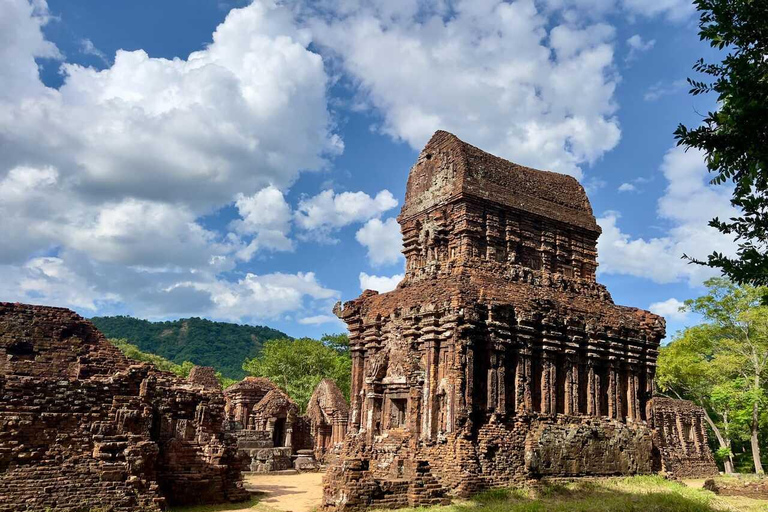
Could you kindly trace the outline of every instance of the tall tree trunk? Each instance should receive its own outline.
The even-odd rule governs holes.
[[[709,415],[706,409],[704,407],[704,415],[705,419],[714,433],[716,437],[721,448],[728,448],[728,457],[724,461],[724,469],[726,474],[732,474],[734,470],[732,455],[730,451],[730,440],[726,441],[723,437],[719,429],[713,421]]]
[[[764,473],[760,457],[760,451],[758,435],[759,431],[759,408],[757,398],[753,404],[751,432],[751,447],[756,475],[763,475]],[[755,375],[755,390],[760,391],[760,379],[759,375]]]

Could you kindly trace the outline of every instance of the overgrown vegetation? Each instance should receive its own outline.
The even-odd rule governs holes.
[[[427,510],[431,512],[718,512],[722,511],[743,512],[765,512],[768,508],[768,503],[762,501],[720,497],[702,489],[695,489],[678,482],[669,481],[657,476],[639,476],[627,478],[588,480],[559,484],[545,484],[537,488],[494,489],[478,494],[469,501],[440,507],[431,507],[427,509],[403,509],[408,512]]]
[[[173,321],[154,322],[123,316],[95,317],[90,320],[108,338],[126,339],[130,343],[136,346],[140,351],[158,355],[178,365],[188,361],[201,366],[212,366],[225,377],[231,379],[242,379],[246,374],[242,367],[244,361],[257,355],[264,342],[272,339],[289,338],[286,334],[272,328],[211,321],[199,318],[190,318]]]
[[[130,358],[138,361],[151,363],[159,370],[173,373],[183,378],[187,378],[193,366],[196,366],[191,362],[185,361],[181,364],[177,364],[157,355],[144,352],[134,345],[129,343],[124,339],[109,339],[108,341],[114,345],[125,355]],[[226,387],[237,381],[222,376],[218,371],[216,375],[223,387]]]
[[[704,407],[716,446],[716,454],[727,472],[752,470],[759,474],[764,472],[761,458],[768,450],[768,411],[765,403],[768,392],[768,307],[762,305],[762,297],[768,294],[768,287],[737,286],[723,278],[716,278],[705,282],[709,293],[696,299],[686,301],[684,309],[701,315],[704,322],[677,333],[669,344],[661,349],[658,360],[657,383],[662,393],[691,400]]]
[[[346,334],[326,335],[319,340],[308,338],[271,340],[265,343],[259,356],[245,362],[243,369],[253,376],[268,378],[294,399],[303,413],[315,388],[324,377],[334,380],[341,390],[347,400],[349,401],[351,368],[351,360],[349,352],[349,342]]]
[[[700,16],[699,33],[701,40],[727,53],[720,63],[705,63],[702,58],[694,66],[695,71],[708,76],[706,81],[689,79],[692,95],[711,93],[717,94],[717,110],[707,114],[700,126],[690,129],[681,124],[675,133],[679,145],[704,151],[708,170],[714,175],[712,182],[716,184],[732,183],[734,187],[731,202],[741,213],[730,219],[713,219],[709,224],[723,233],[734,236],[738,242],[737,256],[732,258],[714,251],[706,261],[694,261],[719,269],[734,282],[768,286],[768,58],[768,3],[763,0],[693,0]]]
[[[259,497],[254,497],[249,501],[241,503],[231,503],[208,505],[182,506],[172,507],[169,508],[169,512],[217,512],[243,510],[258,512],[271,512],[275,510],[259,503]]]

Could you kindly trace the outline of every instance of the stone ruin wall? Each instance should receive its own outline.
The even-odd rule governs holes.
[[[326,463],[334,461],[338,456],[338,452],[346,436],[349,419],[349,406],[341,391],[332,379],[323,379],[316,387],[309,401],[306,416],[310,426],[315,459],[319,462]]]
[[[190,371],[188,378],[188,382],[195,385],[201,386],[206,389],[217,390],[221,391],[222,387],[216,375],[216,370],[212,367],[208,367],[194,366]]]
[[[248,470],[257,473],[265,473],[290,469],[315,470],[317,466],[312,453],[313,441],[309,421],[298,413],[298,405],[267,378],[249,377],[227,389],[224,394],[226,402],[226,423],[228,431],[237,439],[238,451],[248,459]]]
[[[660,452],[661,472],[674,478],[695,478],[709,476],[717,476],[719,472],[708,444],[708,436],[704,410],[690,401],[673,399],[662,397],[653,397],[652,404],[655,444]]]
[[[659,343],[666,331],[663,318],[638,309],[615,305],[605,287],[595,282],[596,242],[600,232],[582,187],[571,178],[516,166],[472,147],[444,132],[438,132],[424,149],[410,174],[400,221],[407,274],[396,290],[382,295],[369,291],[335,310],[348,327],[353,364],[349,432],[338,461],[330,466],[325,478],[324,507],[331,509],[416,506],[443,503],[451,496],[467,496],[482,489],[542,477],[606,476],[651,473],[661,466],[654,444],[651,402]]]
[[[0,303],[0,494],[0,511],[37,510],[87,510],[100,507],[115,511],[160,510],[168,503],[177,504],[247,500],[249,494],[243,489],[240,472],[244,462],[238,457],[233,439],[223,433],[224,401],[221,392],[190,384],[177,377],[127,359],[88,322],[67,309]]]

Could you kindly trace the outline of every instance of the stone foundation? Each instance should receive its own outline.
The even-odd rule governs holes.
[[[729,496],[741,496],[756,499],[764,500],[768,499],[768,478],[752,479],[734,477],[726,479],[709,479],[705,481],[704,488],[720,495]]]
[[[158,510],[169,504],[204,503],[247,500],[249,494],[243,489],[240,473],[244,462],[238,457],[234,439],[222,432],[224,401],[221,392],[194,386],[177,377],[127,359],[88,322],[67,309],[0,303],[0,500],[0,511],[39,510],[53,509],[78,511],[99,508],[116,511]]]

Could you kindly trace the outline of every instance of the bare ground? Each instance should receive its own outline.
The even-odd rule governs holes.
[[[322,499],[322,481],[323,473],[317,472],[297,473],[249,474],[245,480],[248,489],[259,492],[259,503],[273,509],[285,512],[308,512],[320,506]]]

